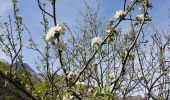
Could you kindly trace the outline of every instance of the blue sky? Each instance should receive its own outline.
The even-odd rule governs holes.
[[[41,44],[42,41],[41,40],[43,34],[41,25],[40,24],[41,18],[41,13],[37,5],[37,4],[36,0],[17,0],[19,1],[20,15],[24,17],[24,22],[27,26],[31,32],[34,40],[39,44]],[[57,5],[56,9],[57,17],[57,22],[60,23],[66,22],[69,26],[73,26],[77,23],[76,22],[75,20],[80,18],[80,15],[78,11],[84,11],[84,5],[82,1],[83,0],[57,0]],[[150,13],[153,19],[153,22],[156,27],[161,30],[166,30],[168,27],[169,22],[170,22],[168,18],[168,8],[170,8],[170,0],[152,0],[154,8],[150,11]],[[101,16],[106,18],[107,19],[113,18],[114,14],[117,10],[122,9],[124,0],[99,0],[100,10],[100,14]],[[11,1],[13,0],[0,0],[0,22],[2,22],[6,20],[7,15],[11,14]],[[31,55],[32,51],[30,50],[28,50],[25,55],[25,62],[26,62],[32,66],[34,65],[32,59],[34,59],[36,58]],[[7,59],[0,51],[0,59]],[[87,0],[88,2],[92,2],[94,0]],[[27,35],[25,35],[24,38],[27,39]],[[121,26],[124,28],[126,28],[126,26]]]

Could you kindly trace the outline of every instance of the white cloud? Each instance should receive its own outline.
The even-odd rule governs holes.
[[[0,16],[2,17],[8,15],[11,8],[11,0],[0,0]]]

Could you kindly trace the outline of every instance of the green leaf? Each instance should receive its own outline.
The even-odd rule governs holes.
[[[111,29],[111,32],[113,36],[118,36],[118,33],[120,33],[116,30],[115,29]]]
[[[130,6],[129,4],[126,9],[129,11],[131,11],[135,9],[135,8]]]
[[[109,44],[113,44],[113,38],[109,38],[108,42]]]
[[[103,94],[109,94],[110,92],[109,91],[109,87],[107,86],[103,88],[101,92]]]
[[[95,97],[99,96],[99,92],[97,88],[93,95]]]
[[[5,50],[9,49],[8,48],[8,45],[4,45]]]
[[[7,65],[1,61],[0,62],[0,72],[4,72],[3,73],[7,71]]]
[[[133,54],[129,54],[128,58],[129,60],[133,60],[135,57],[135,55]]]
[[[114,76],[113,75],[109,75],[109,79],[112,80],[114,79]]]

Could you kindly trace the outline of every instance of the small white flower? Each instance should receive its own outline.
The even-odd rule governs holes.
[[[137,16],[137,20],[140,21],[144,20],[144,15],[142,14]]]
[[[88,92],[92,92],[93,88],[89,88],[88,91]]]
[[[55,38],[55,34],[59,34],[59,35],[64,33],[66,30],[64,26],[65,25],[61,25],[57,24],[57,26],[50,28],[47,33],[45,38],[47,42],[48,41],[53,41]]]
[[[105,31],[106,36],[110,34],[111,32],[111,30],[109,29]]]
[[[72,100],[74,97],[75,96],[72,96],[68,97]]]
[[[27,84],[24,86],[27,88],[30,86]]]
[[[76,82],[76,85],[86,85],[85,82],[78,82],[80,81]]]
[[[121,19],[125,14],[126,13],[122,10],[118,10],[120,11],[117,11],[114,17],[117,19]]]
[[[94,87],[98,87],[98,84],[95,84]]]
[[[99,44],[100,42],[100,38],[98,37],[94,37],[96,38],[93,38],[91,42],[92,44],[91,43],[92,47],[94,47],[95,44]]]
[[[111,17],[109,20],[110,22],[114,21]]]
[[[139,79],[142,80],[144,79],[143,75],[139,75]]]
[[[56,46],[56,49],[59,50],[64,50],[66,48],[67,44],[62,42],[58,42]]]
[[[107,32],[105,33],[110,33],[112,31],[109,29],[105,31]]]

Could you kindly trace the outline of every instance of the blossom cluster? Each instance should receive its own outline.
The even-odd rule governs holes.
[[[58,50],[62,50],[61,51],[65,49],[67,45],[67,44],[62,42],[58,42],[56,46],[57,51]]]
[[[95,38],[92,38],[91,43],[92,47],[94,47],[96,43],[98,46],[101,41],[99,37],[94,37]]]
[[[136,17],[138,21],[140,21],[144,20],[144,15],[142,14],[140,15],[139,15]]]
[[[65,29],[64,25],[61,25],[57,24],[57,26],[50,28],[47,33],[45,38],[47,42],[48,41],[52,41],[55,40],[56,36],[59,35],[64,34],[65,30],[66,32],[66,27]]]
[[[125,12],[122,10],[120,10],[116,12],[114,18],[118,19],[122,19],[125,15]]]

